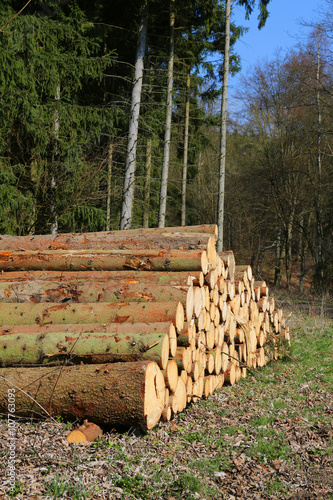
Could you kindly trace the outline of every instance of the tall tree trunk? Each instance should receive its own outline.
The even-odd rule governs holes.
[[[187,175],[188,153],[189,128],[190,99],[190,65],[187,72],[186,89],[185,117],[184,140],[183,172],[182,179],[182,195],[181,218],[181,225],[184,226],[186,225],[186,195]]]
[[[285,246],[282,235],[282,231],[281,228],[278,228],[277,238],[276,245],[276,262],[275,266],[274,285],[279,287],[281,286],[282,274],[283,265],[285,257]]]
[[[167,89],[166,116],[163,161],[160,196],[159,219],[158,227],[163,228],[165,224],[166,204],[167,196],[168,172],[169,166],[170,144],[171,132],[172,104],[173,82],[174,43],[175,8],[175,0],[170,0],[170,36],[169,57],[168,66]]]
[[[286,244],[286,249],[285,253],[286,257],[286,280],[287,290],[291,289],[290,288],[291,282],[292,269],[291,267],[292,255],[292,238],[293,218],[294,218],[293,214],[291,214],[287,225]]]
[[[201,183],[202,171],[202,153],[203,152],[199,151],[198,162],[198,192],[199,198],[201,195],[201,189],[202,181]],[[198,210],[197,213],[197,218],[198,216],[197,223],[200,224],[201,218],[201,210]]]
[[[57,143],[59,135],[60,119],[59,111],[56,107],[54,118],[54,135],[55,141],[54,156],[53,169],[51,181],[51,217],[52,217],[50,230],[51,234],[57,234],[58,230],[58,219],[56,203],[56,193],[57,187],[56,178],[58,159],[58,145]],[[57,86],[56,91],[55,100],[58,101],[60,100],[60,86]]]
[[[146,153],[145,176],[144,190],[144,194],[143,217],[143,227],[148,229],[149,225],[149,216],[150,194],[151,170],[152,145],[152,138],[147,138]]]
[[[107,199],[106,220],[106,231],[110,231],[111,199],[111,185],[112,175],[113,153],[113,144],[114,143],[110,142],[108,154],[108,164],[107,185]]]
[[[309,219],[308,215],[304,215],[302,214],[300,218],[300,237],[299,248],[300,268],[299,291],[302,295],[303,292],[304,280],[306,273],[306,258],[307,240],[306,235],[308,228],[308,223]]]
[[[125,173],[122,208],[120,225],[120,229],[129,229],[131,225],[133,204],[135,176],[136,154],[138,135],[138,128],[140,109],[142,82],[143,78],[144,60],[146,41],[148,18],[148,0],[146,0],[143,7],[141,22],[140,26],[136,57],[134,83],[132,93],[132,99],[129,128],[129,134],[125,167]]]
[[[322,177],[321,154],[321,123],[322,119],[321,114],[320,91],[320,72],[321,68],[320,53],[319,41],[318,39],[317,54],[317,105],[318,121],[317,144],[318,151],[317,154],[317,194],[315,202],[316,204],[316,237],[317,253],[316,251],[317,259],[317,279],[320,289],[323,289],[324,285],[324,269],[323,254],[322,243],[323,239],[322,216],[321,209],[322,187]]]
[[[226,149],[227,110],[228,83],[229,69],[229,60],[230,38],[230,14],[231,16],[230,0],[226,0],[225,39],[223,74],[223,84],[221,106],[221,127],[220,150],[219,181],[218,219],[218,230],[217,251],[220,252],[223,250],[223,237],[224,215],[224,205],[225,183],[225,171]]]

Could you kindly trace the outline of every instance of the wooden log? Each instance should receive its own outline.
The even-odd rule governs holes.
[[[190,373],[192,366],[192,361],[191,350],[185,347],[177,347],[177,350],[175,355],[174,358],[177,363],[178,369],[180,373],[183,369],[188,373]]]
[[[35,270],[76,271],[86,270],[99,271],[107,270],[120,271],[129,269],[138,270],[161,271],[201,271],[205,274],[208,268],[207,253],[203,250],[141,250],[107,250],[109,251],[97,250],[92,251],[86,250],[60,250],[54,251],[50,250],[11,252],[13,251],[4,251],[0,252],[0,270],[4,271]]]
[[[171,392],[175,392],[177,386],[178,380],[178,368],[177,364],[175,360],[171,359],[167,363],[166,369],[162,371],[165,380],[166,386]]]
[[[4,251],[8,250],[15,251],[37,251],[46,249],[55,250],[72,250],[93,249],[100,250],[104,249],[133,248],[142,248],[146,249],[163,248],[175,249],[176,248],[191,249],[206,245],[208,240],[212,235],[217,236],[217,225],[202,225],[200,226],[189,226],[158,228],[142,228],[119,231],[112,231],[84,233],[67,233],[52,235],[9,236],[5,235],[1,235],[0,240],[0,251]]]
[[[224,251],[226,252],[218,253],[218,254],[222,260],[227,271],[228,277],[231,282],[233,282],[234,278],[235,268],[235,260],[234,255],[232,251]]]
[[[235,383],[238,383],[242,376],[242,370],[240,366],[238,365],[236,365],[235,368]]]
[[[187,399],[187,403],[190,403],[192,399],[193,391],[193,382],[192,378],[188,376],[187,378],[186,387]]]
[[[194,289],[193,285],[191,285],[188,290],[186,296],[186,309],[185,307],[186,312],[186,316],[187,322],[190,322],[193,316],[194,308]]]
[[[171,420],[172,415],[172,411],[171,406],[167,405],[165,405],[162,411],[161,418],[161,420],[166,422]]]
[[[224,275],[224,264],[220,256],[217,253],[217,263],[216,268],[217,276],[219,277]]]
[[[222,362],[221,371],[224,372],[225,372],[228,366],[229,362],[229,347],[227,343],[225,342],[224,342],[221,349],[221,358]]]
[[[221,275],[217,280],[217,283],[216,283],[220,294],[222,295],[227,294],[227,292],[225,280]],[[226,300],[225,298],[224,300]]]
[[[224,340],[225,333],[225,329],[223,324],[219,324],[217,328],[216,329],[218,332],[218,340],[216,345],[219,347],[222,347]]]
[[[98,365],[65,366],[54,368],[47,367],[31,368],[6,368],[1,370],[0,387],[0,411],[7,414],[8,408],[7,398],[8,389],[15,388],[15,405],[16,415],[35,418],[40,417],[44,418],[48,414],[60,416],[66,420],[75,420],[83,418],[93,421],[99,425],[109,425],[120,427],[140,426],[144,429],[151,429],[158,423],[164,406],[165,392],[164,378],[161,371],[155,362],[145,361],[132,363],[121,363]]]
[[[252,270],[252,269],[250,265],[236,265],[235,268],[235,280],[237,280],[237,276],[239,275],[240,276],[243,274],[241,273],[245,273],[246,278],[245,279],[246,282],[249,283],[252,281],[252,275],[253,277]]]
[[[187,401],[187,393],[185,384],[181,377],[179,377],[176,389],[174,393],[174,398],[179,412],[180,412],[186,407]]]
[[[52,303],[44,304],[12,304],[0,303],[0,324],[16,325],[41,324],[98,323],[153,322],[169,322],[174,324],[178,331],[182,331],[184,323],[184,310],[182,304],[178,302],[161,302],[159,303],[122,303],[66,304],[56,304]]]
[[[229,280],[225,280],[226,290],[227,288],[227,293],[229,301],[232,301],[235,295],[235,287],[233,283]]]
[[[213,302],[216,307],[219,305],[219,292],[218,287],[216,284],[215,286],[210,292],[209,297],[210,295],[210,300]]]
[[[207,344],[206,333],[202,330],[201,330],[196,333],[196,346],[200,349],[205,348]]]
[[[204,306],[204,302],[202,292],[202,288],[198,287],[195,287],[194,292],[194,298],[193,303],[194,307],[193,308],[193,312],[196,318],[198,318]]]
[[[202,287],[201,288],[203,300],[203,307],[207,308],[205,309],[209,311],[210,303],[209,287],[205,285]]]
[[[60,332],[67,334],[68,336],[79,335],[84,335],[90,333],[97,333],[101,335],[107,334],[122,335],[130,336],[140,334],[164,334],[169,335],[169,340],[176,328],[169,322],[154,322],[152,323],[98,323],[76,324],[74,323],[58,325],[59,324],[43,324],[21,325],[10,325],[2,324],[0,327],[0,338],[5,335],[19,336],[33,334],[39,334],[42,339],[45,334],[56,334]]]
[[[237,326],[237,323],[234,315],[232,315],[230,319],[229,323],[225,331],[225,337],[227,337],[229,341],[229,342],[233,343],[235,338]]]
[[[214,323],[210,323],[210,326],[207,332],[206,333],[206,341],[207,349],[211,350],[212,349],[214,348],[215,342],[215,328]]]
[[[228,302],[230,304],[231,310],[235,315],[238,315],[241,304],[241,296],[239,295],[235,295],[233,299]]]
[[[189,376],[186,371],[187,370],[182,370],[180,376],[182,379],[185,385],[187,384],[187,380]]]
[[[209,268],[209,270],[215,270],[217,265],[217,260],[216,243],[216,239],[213,235],[208,239],[207,244],[207,250],[206,248]]]
[[[52,331],[41,333],[37,331],[30,331],[29,333],[0,335],[0,366],[27,365],[70,362],[74,364],[83,363],[97,364],[102,363],[129,362],[143,360],[154,360],[163,369],[167,368],[169,355],[169,335],[164,333],[158,333],[134,332],[135,328],[132,324],[132,332],[96,332],[74,333],[62,332],[58,324],[58,332]]]
[[[215,287],[217,280],[217,273],[216,269],[212,270],[204,277],[204,282],[211,290]]]
[[[203,396],[206,398],[210,396],[213,392],[213,379],[211,375],[208,375],[204,377],[204,389]]]
[[[143,283],[152,285],[188,286],[191,285],[203,286],[203,273],[200,271],[183,271],[179,272],[163,271],[138,271],[134,270],[116,271],[86,271],[82,270],[76,271],[41,271],[35,270],[33,271],[5,271],[0,274],[0,282],[9,282],[41,280],[48,281],[58,281],[61,283],[66,283],[72,286],[89,282],[111,282],[118,285]]]
[[[187,309],[191,308],[191,291],[193,295],[193,287],[188,285],[178,286],[127,282],[121,283],[90,281],[68,283],[60,281],[30,280],[32,281],[0,282],[0,302],[24,302],[39,303],[52,302],[57,303],[66,302],[83,303],[106,302],[112,303],[131,302],[154,302],[181,301],[187,304]],[[192,310],[193,308],[193,296],[192,298]]]
[[[194,361],[192,364],[191,370],[189,374],[188,374],[192,379],[194,382],[198,380],[200,375],[200,368],[199,363],[198,361]]]
[[[213,372],[217,375],[221,372],[222,364],[222,358],[221,349],[220,347],[216,347],[215,349],[210,351],[207,353],[209,357],[209,361],[211,360],[211,356],[214,360],[214,366],[212,371],[209,370],[209,367],[208,369],[209,373],[213,373]]]
[[[267,311],[269,307],[269,303],[268,302],[267,297],[261,297],[257,303],[257,308],[258,306],[259,311],[263,311],[263,312]]]
[[[217,389],[221,389],[223,387],[224,383],[224,375],[225,374],[221,373],[218,375],[217,388]]]
[[[214,370],[215,366],[215,360],[213,354],[212,356],[212,351],[208,351],[210,352],[207,352],[206,357],[207,362],[206,365],[206,369],[209,374],[212,374]]]
[[[66,438],[68,442],[72,443],[76,443],[76,444],[89,441],[93,441],[103,434],[103,432],[101,428],[95,424],[91,422],[85,421],[82,425],[77,427],[76,429],[72,430]]]
[[[227,368],[224,373],[224,381],[225,385],[234,385],[236,380],[236,367],[234,363],[229,363]]]
[[[226,322],[228,313],[228,306],[227,302],[220,297],[219,304],[219,308],[221,315],[221,320],[224,322]]]

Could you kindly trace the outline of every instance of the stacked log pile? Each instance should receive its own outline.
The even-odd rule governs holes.
[[[266,348],[267,344],[278,346],[279,337],[290,340],[282,310],[277,309],[265,283],[254,280],[250,266],[236,266],[232,251],[216,254],[217,227],[212,225],[176,228],[144,229],[96,233],[15,237],[0,236],[0,396],[0,411],[5,411],[7,388],[16,387],[16,410],[21,415],[40,415],[44,411],[71,419],[85,418],[99,424],[154,427],[160,419],[168,420],[192,401],[206,397],[225,384],[233,384],[246,375],[247,368],[262,367],[276,351]]]

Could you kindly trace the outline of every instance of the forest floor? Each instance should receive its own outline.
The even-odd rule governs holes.
[[[192,404],[168,423],[162,423],[144,435],[132,428],[124,433],[113,430],[106,433],[97,441],[79,445],[68,444],[66,437],[71,428],[70,424],[49,419],[39,423],[21,421],[18,427],[16,449],[16,487],[12,496],[8,496],[8,428],[6,418],[0,420],[0,456],[3,466],[0,472],[0,499],[18,498],[31,500],[61,498],[66,499],[157,500],[204,499],[208,500],[265,499],[333,499],[333,321],[324,317],[293,310],[283,310],[290,326],[292,341],[290,355],[295,361],[287,357],[251,373],[237,385],[223,388],[205,400]]]

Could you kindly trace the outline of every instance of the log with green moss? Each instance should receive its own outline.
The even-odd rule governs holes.
[[[40,331],[38,326],[30,327],[29,332],[11,332],[0,336],[0,366],[27,365],[33,365],[53,363],[70,363],[74,364],[85,363],[126,362],[144,360],[154,360],[163,370],[167,366],[169,355],[169,325],[163,322],[160,331],[156,326],[156,332],[146,333],[144,324],[136,323],[125,328],[119,328],[114,324],[113,332],[110,326],[106,332],[104,327],[97,331],[91,332],[86,328],[85,332],[73,332],[63,331],[59,324],[57,329]]]
[[[184,308],[180,302],[164,302],[142,303],[94,303],[84,304],[42,303],[36,304],[22,303],[0,303],[0,324],[12,325],[51,324],[63,324],[76,323],[80,324],[91,323],[130,323],[169,322],[174,324],[178,331],[182,331],[184,324]]]
[[[8,395],[15,393],[15,417],[46,418],[50,415],[59,416],[67,420],[86,419],[100,425],[110,425],[116,427],[140,426],[144,429],[151,429],[158,423],[164,406],[165,392],[164,376],[156,363],[151,361],[138,361],[140,362],[90,365],[28,368],[2,368],[0,375],[0,412],[6,414],[11,411],[8,402]]]
[[[42,271],[7,271],[0,273],[0,283],[13,282],[20,282],[36,280],[41,281],[58,281],[61,283],[66,283],[72,286],[90,281],[91,283],[98,282],[111,282],[119,285],[129,283],[137,284],[142,283],[153,285],[186,286],[191,284],[203,286],[204,282],[204,277],[202,271],[183,271],[179,272],[163,271],[136,271],[134,270],[120,271]]]

